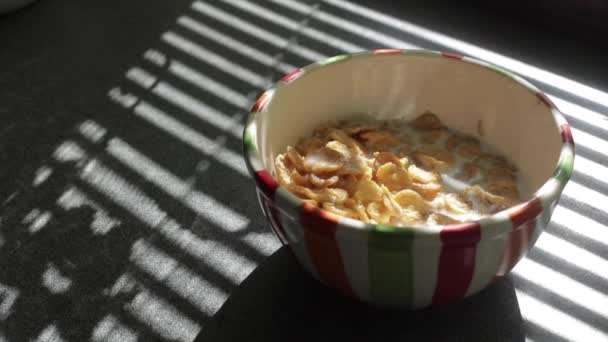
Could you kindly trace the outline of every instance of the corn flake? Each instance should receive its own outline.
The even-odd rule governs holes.
[[[431,183],[439,181],[437,175],[433,173],[420,168],[413,164],[408,167],[408,174],[410,179],[414,182],[426,184],[427,183]]]
[[[382,189],[373,180],[369,179],[364,179],[359,181],[357,185],[357,189],[354,196],[359,201],[364,203],[375,202],[382,200]]]
[[[433,130],[437,129],[442,128],[442,124],[438,117],[434,114],[430,112],[426,112],[411,122],[411,126],[419,130]]]
[[[386,163],[378,168],[376,172],[376,177],[379,183],[384,185],[393,191],[397,191],[406,188],[409,182],[408,172],[401,167],[393,163]]]
[[[340,178],[336,175],[332,176],[328,178],[323,178],[312,173],[310,174],[309,175],[309,179],[310,183],[317,187],[330,187],[334,185],[338,182]]]
[[[470,212],[472,208],[466,199],[462,195],[453,193],[449,193],[444,196],[445,203],[446,207],[451,213],[456,214],[466,214]]]
[[[411,183],[411,189],[419,193],[425,200],[433,200],[442,190],[442,186],[437,183]]]
[[[425,211],[427,206],[426,202],[419,193],[413,190],[409,189],[405,189],[400,191],[394,195],[394,200],[403,208],[411,207],[418,211]]]
[[[333,150],[326,147],[320,149],[307,155],[304,159],[303,164],[305,169],[310,172],[318,174],[328,173],[332,173],[337,171],[341,169],[344,164],[345,160],[341,154]]]

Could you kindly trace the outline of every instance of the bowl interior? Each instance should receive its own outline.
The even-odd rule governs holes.
[[[286,146],[295,144],[299,139],[310,134],[315,127],[328,120],[341,119],[357,114],[366,114],[381,119],[397,119],[410,120],[426,111],[435,112],[448,127],[476,136],[510,158],[517,166],[524,181],[523,196],[528,197],[542,185],[552,175],[558,160],[561,147],[561,141],[559,129],[551,112],[538,98],[535,93],[522,84],[491,69],[474,63],[439,56],[398,54],[400,55],[356,55],[339,62],[311,69],[305,68],[303,75],[288,84],[275,88],[265,113],[256,117],[258,143],[263,164],[268,170],[272,170],[274,157],[285,150]]]

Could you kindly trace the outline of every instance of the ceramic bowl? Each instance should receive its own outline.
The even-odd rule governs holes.
[[[255,181],[258,197],[264,213],[277,237],[290,248],[300,264],[313,277],[344,294],[379,306],[417,308],[452,302],[479,292],[498,278],[508,273],[533,245],[547,224],[573,169],[574,145],[570,129],[564,118],[545,94],[523,79],[488,63],[455,54],[430,51],[385,49],[337,56],[310,65],[288,74],[259,97],[252,109],[243,134],[246,162]],[[324,121],[345,118],[354,113],[365,113],[381,119],[412,119],[426,111],[435,112],[447,126],[474,136],[496,148],[515,163],[529,188],[521,204],[475,222],[444,226],[398,227],[370,224],[332,214],[304,203],[276,182],[273,176],[273,158]]]

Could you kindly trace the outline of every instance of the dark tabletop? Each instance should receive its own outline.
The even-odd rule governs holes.
[[[276,1],[114,1],[40,0],[26,8],[0,17],[0,341],[193,341],[198,334],[201,341],[348,339],[361,340],[519,341],[608,341],[608,184],[606,180],[608,146],[608,72],[602,39],[592,39],[594,31],[548,29],[492,10],[430,1],[356,1],[354,9],[345,1],[286,0]],[[327,56],[379,47],[415,47],[459,52],[491,61],[523,75],[550,94],[572,124],[577,147],[575,173],[545,234],[511,275],[462,303],[414,312],[384,311],[339,297],[305,275],[267,228],[241,157],[240,130],[251,102],[265,87],[291,69]]]

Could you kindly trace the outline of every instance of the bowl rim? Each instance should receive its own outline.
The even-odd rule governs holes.
[[[243,146],[246,165],[256,184],[257,189],[266,197],[289,216],[295,216],[312,218],[319,224],[307,227],[311,232],[322,236],[334,234],[335,229],[326,229],[327,225],[339,226],[355,235],[365,236],[372,232],[380,236],[428,239],[437,240],[439,237],[443,244],[477,243],[483,230],[484,239],[500,236],[522,228],[525,223],[535,219],[544,212],[548,214],[544,223],[547,224],[553,209],[572,173],[575,153],[575,147],[570,127],[565,118],[548,96],[523,78],[493,64],[457,53],[417,49],[395,49],[389,48],[371,50],[334,56],[294,70],[273,84],[258,97],[251,109],[243,133]],[[478,66],[498,73],[523,86],[534,95],[550,110],[562,139],[561,151],[552,175],[528,198],[511,207],[489,216],[470,222],[446,225],[428,225],[396,226],[367,223],[352,218],[342,217],[306,203],[279,184],[262,162],[257,144],[257,130],[256,117],[263,114],[272,101],[274,92],[278,89],[287,86],[301,76],[321,68],[353,58],[369,58],[394,55],[406,58],[410,56],[420,56],[432,58],[445,58]]]

